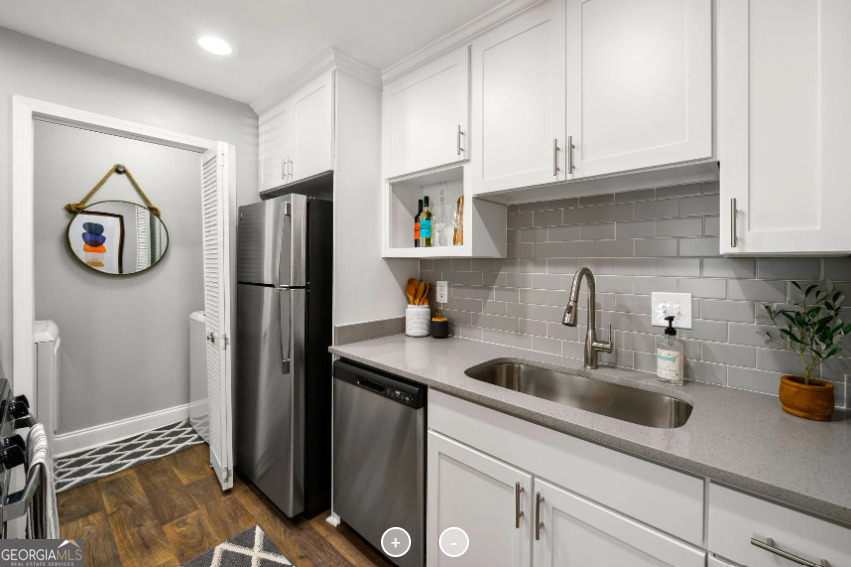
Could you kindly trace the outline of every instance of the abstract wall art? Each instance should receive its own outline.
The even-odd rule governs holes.
[[[123,273],[122,258],[123,254],[124,232],[123,216],[109,213],[83,211],[75,216],[69,225],[68,232],[68,242],[73,253],[86,265],[96,270],[107,273],[116,274]]]

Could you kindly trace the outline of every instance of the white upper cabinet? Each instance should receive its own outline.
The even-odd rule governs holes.
[[[490,192],[562,181],[565,177],[565,27],[564,0],[549,0],[518,15],[473,41],[471,53],[472,113],[471,160],[473,193]]]
[[[383,95],[384,139],[384,164],[385,178],[391,178],[449,164],[467,159],[469,120],[469,48],[464,46],[434,60],[385,85]]]
[[[285,102],[259,117],[260,187],[260,191],[280,186],[290,181],[290,164],[289,159],[292,154],[291,107]]]
[[[292,181],[297,181],[333,169],[334,111],[334,90],[333,71],[324,74],[298,91],[292,98],[293,127],[292,168]]]
[[[713,154],[712,135],[712,0],[566,0],[567,132],[574,146],[568,167],[574,178],[602,175],[710,158]]]
[[[428,435],[427,550],[428,567],[467,565],[495,567],[530,567],[531,504],[530,496],[532,479],[529,474],[462,445],[448,438],[430,431]],[[440,551],[439,539],[445,529],[458,526],[468,533],[469,549],[459,558],[452,558]]]
[[[534,532],[533,567],[609,567],[613,566],[650,567],[668,566],[677,567],[704,567],[706,553],[702,551],[586,499],[571,493],[554,485],[536,478],[534,482],[533,504],[534,510],[533,528]]]
[[[848,106],[851,95],[851,32],[851,2],[844,0],[721,0],[718,15],[719,43],[718,67],[719,143],[721,206],[721,252],[728,254],[792,254],[851,253],[851,233],[848,229],[848,212],[851,208],[851,194],[847,181],[847,164],[851,149],[851,113]]]
[[[261,191],[310,177],[333,168],[334,126],[334,87],[333,72],[327,72],[310,82],[273,108],[259,116],[260,185]]]

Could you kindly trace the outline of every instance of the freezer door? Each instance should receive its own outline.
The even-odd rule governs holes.
[[[244,206],[239,209],[237,270],[237,280],[241,282],[278,286],[302,287],[306,285],[306,237],[307,219],[306,214],[307,200],[305,196],[293,194],[254,204]]]
[[[236,408],[237,467],[274,503],[288,516],[295,516],[303,511],[304,439],[304,350],[306,289],[285,289],[238,284],[237,349],[238,362]]]

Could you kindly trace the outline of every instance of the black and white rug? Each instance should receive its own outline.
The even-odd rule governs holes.
[[[170,425],[110,444],[57,458],[54,463],[55,484],[57,493],[94,481],[98,479],[167,455],[172,454],[202,443],[203,440],[190,425],[187,420]]]
[[[255,525],[182,565],[181,567],[270,567],[289,566],[293,565],[268,536],[259,525]]]

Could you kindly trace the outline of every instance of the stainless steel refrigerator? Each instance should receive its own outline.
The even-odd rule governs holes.
[[[291,194],[239,208],[237,255],[237,285],[236,463],[237,468],[289,517],[301,514],[311,516],[330,508],[331,384],[331,360],[327,349],[331,342],[332,202]]]

